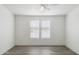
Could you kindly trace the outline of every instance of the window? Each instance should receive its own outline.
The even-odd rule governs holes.
[[[39,28],[39,20],[31,20],[30,23],[30,27],[33,28]]]
[[[44,28],[50,29],[50,21],[48,20],[42,20],[41,23],[41,27]]]
[[[50,38],[50,30],[41,30],[41,38]]]
[[[31,20],[30,23],[30,29],[31,27],[30,32],[30,37],[33,38],[39,38],[39,27],[40,23],[39,25],[39,20]]]
[[[48,20],[42,20],[41,23],[41,38],[50,38],[50,21]]]
[[[46,39],[50,39],[50,21],[48,20],[31,20],[30,23],[30,38],[35,38],[40,39],[38,38],[43,39],[45,38]]]
[[[35,29],[31,29],[31,36],[30,34],[31,38],[39,38],[39,30]]]

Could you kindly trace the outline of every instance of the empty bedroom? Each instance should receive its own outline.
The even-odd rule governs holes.
[[[78,47],[79,43],[79,4],[0,4],[0,55],[78,55],[79,53],[79,45]]]

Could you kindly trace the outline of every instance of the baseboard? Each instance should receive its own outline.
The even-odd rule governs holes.
[[[79,55],[79,54],[78,54],[70,48],[68,46],[64,46],[66,47],[76,54],[77,55]]]
[[[0,55],[4,55],[4,53],[5,53],[14,47],[16,46],[14,44],[13,46],[9,48],[4,52]]]
[[[23,46],[26,47],[24,46],[29,47],[57,47],[55,46],[60,47],[65,47],[65,45],[14,45],[16,46],[20,47],[18,46]]]

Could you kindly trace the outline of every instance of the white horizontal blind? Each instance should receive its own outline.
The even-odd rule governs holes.
[[[39,24],[40,26],[39,21],[40,20],[31,20],[30,23],[30,27],[33,28],[39,28]]]
[[[38,38],[43,39],[50,39],[50,21],[48,20],[31,20],[30,23],[30,38],[34,38],[37,39],[35,38],[40,39]]]
[[[39,38],[39,20],[31,20],[30,23],[30,37],[33,38]]]
[[[50,21],[48,20],[41,20],[41,38],[49,39],[50,37]]]

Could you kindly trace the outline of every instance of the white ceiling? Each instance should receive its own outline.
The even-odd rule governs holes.
[[[5,4],[4,6],[6,7],[16,15],[66,15],[67,14],[74,9],[77,5],[73,4],[59,4],[57,5],[49,4],[47,8],[50,8],[45,10],[46,11],[41,11],[40,8],[40,4]]]

